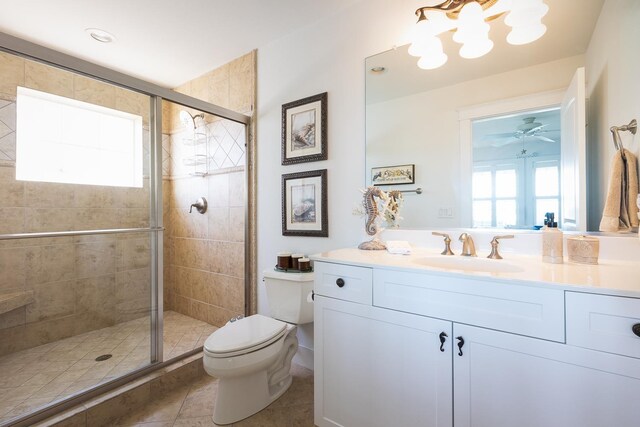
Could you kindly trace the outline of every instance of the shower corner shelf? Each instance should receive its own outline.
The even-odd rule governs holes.
[[[201,154],[196,154],[196,155],[185,157],[183,160],[183,164],[186,166],[198,166],[207,165],[209,158],[207,155]]]
[[[193,138],[183,138],[182,141],[183,145],[188,146],[196,146],[206,144],[207,140],[207,135],[204,133],[195,133]]]
[[[16,292],[7,294],[0,294],[0,314],[6,313],[15,309],[25,306],[34,302],[34,291],[20,291]]]

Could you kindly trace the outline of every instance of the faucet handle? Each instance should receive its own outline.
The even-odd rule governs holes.
[[[491,252],[488,256],[487,258],[494,259],[503,259],[503,258],[498,252],[499,239],[511,239],[515,237],[514,235],[502,235],[500,236],[494,236],[490,243],[491,245]]]
[[[444,237],[445,248],[441,254],[442,255],[455,255],[452,251],[450,245],[452,240],[451,239],[449,235],[445,233],[435,232],[436,231],[432,232],[432,234],[433,235]]]

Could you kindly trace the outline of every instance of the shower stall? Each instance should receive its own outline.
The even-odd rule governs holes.
[[[251,312],[251,267],[244,262],[251,250],[248,198],[249,116],[51,50],[4,34],[0,34],[0,426],[30,423],[78,403],[92,393],[106,391],[199,350],[208,335],[232,317]],[[200,199],[207,200],[207,211],[189,210]]]

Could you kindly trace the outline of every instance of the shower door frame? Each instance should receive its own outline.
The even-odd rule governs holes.
[[[248,153],[245,168],[245,219],[255,218],[255,193],[249,185],[255,181],[253,162],[255,158],[253,139],[253,124],[250,116],[195,98],[125,74],[4,33],[0,32],[0,51],[63,69],[146,95],[150,97],[150,212],[150,223],[148,228],[68,231],[60,232],[0,234],[0,240],[52,237],[143,232],[150,234],[151,254],[151,341],[150,364],[115,379],[77,393],[57,403],[25,415],[12,422],[11,426],[26,426],[45,419],[94,397],[116,388],[173,362],[197,353],[200,347],[168,361],[163,361],[163,240],[162,173],[162,102],[165,100],[245,125],[245,143]],[[250,264],[255,238],[253,221],[245,221],[245,316],[254,312],[255,301],[250,301],[253,295],[252,285],[255,281],[255,269]]]

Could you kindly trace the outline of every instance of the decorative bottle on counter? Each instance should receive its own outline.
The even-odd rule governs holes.
[[[559,264],[563,263],[563,232],[557,228],[557,222],[554,221],[554,213],[546,213],[545,224],[542,235],[543,243],[542,248],[543,254],[542,261],[548,263]]]

